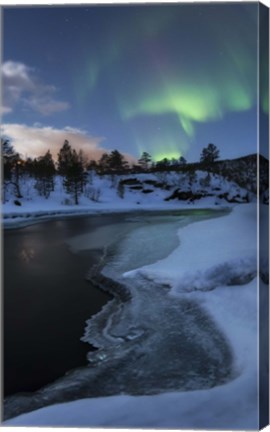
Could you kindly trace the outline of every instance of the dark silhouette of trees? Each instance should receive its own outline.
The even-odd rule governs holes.
[[[168,169],[170,166],[170,160],[167,158],[165,158],[161,160],[156,162],[156,169],[163,171],[168,170]]]
[[[185,166],[187,163],[187,161],[182,155],[179,159],[179,165],[181,166]]]
[[[3,173],[4,185],[4,195],[9,184],[13,186],[15,190],[15,194],[17,198],[22,198],[20,186],[21,168],[23,162],[18,153],[14,149],[12,145],[9,140],[5,138],[1,138],[2,156]],[[4,199],[5,201],[5,196]]]
[[[45,155],[38,158],[35,162],[35,171],[34,169],[36,180],[36,184],[35,186],[41,196],[45,196],[45,198],[49,198],[50,194],[54,189],[54,178],[56,170],[52,156],[49,150],[48,150]]]
[[[28,158],[23,161],[8,140],[1,138],[2,149],[3,181],[4,201],[10,192],[18,198],[22,197],[20,185],[22,186],[25,197],[30,192],[34,182],[24,183],[20,180],[31,177],[36,180],[35,187],[41,196],[48,198],[54,189],[55,174],[59,174],[62,178],[62,183],[65,191],[72,196],[75,204],[79,204],[79,197],[83,192],[94,200],[98,200],[100,191],[96,194],[94,188],[88,187],[87,193],[86,183],[93,185],[95,174],[111,177],[111,186],[116,189],[119,197],[124,198],[125,188],[120,176],[125,173],[156,172],[165,178],[167,172],[173,171],[186,173],[186,178],[190,187],[196,186],[197,180],[196,170],[200,169],[210,172],[219,172],[223,175],[222,168],[226,161],[214,163],[219,157],[219,149],[211,142],[207,147],[203,148],[200,157],[200,162],[188,163],[184,157],[174,158],[165,158],[156,162],[152,161],[151,155],[146,151],[142,153],[137,165],[129,166],[123,154],[116,150],[103,154],[99,160],[88,160],[82,150],[78,151],[71,147],[69,141],[65,140],[58,154],[56,166],[49,150],[44,155],[34,159]],[[211,177],[209,173],[204,179],[200,179],[200,185],[207,187],[211,184]],[[228,177],[230,169],[226,168],[226,176]]]
[[[113,150],[110,154],[106,153],[103,154],[99,160],[97,165],[97,169],[100,174],[113,174],[120,173],[127,170],[128,168],[128,163],[125,159],[123,155],[117,150]],[[92,165],[93,167],[93,162]]]
[[[97,161],[91,159],[88,163],[87,166],[87,170],[92,171],[97,171],[98,165]]]
[[[73,196],[75,205],[79,205],[79,196],[83,191],[86,180],[86,176],[83,165],[82,153],[77,153],[76,150],[72,149],[68,141],[66,139],[58,155],[58,172],[64,177],[63,181],[63,185],[66,191]]]
[[[151,155],[147,152],[143,152],[141,156],[138,161],[139,165],[141,166],[144,171],[148,170],[151,163],[152,159]]]
[[[70,145],[68,140],[65,140],[63,145],[58,155],[58,173],[63,176],[65,176],[68,172],[69,168],[72,164],[72,149]]]
[[[207,147],[203,148],[200,158],[200,162],[207,166],[211,165],[214,162],[219,158],[219,151],[217,147],[214,144],[210,143]]]
[[[24,161],[24,172],[31,177],[36,177],[37,171],[37,160],[36,158],[32,159],[33,158],[29,157]]]
[[[99,160],[98,163],[98,170],[101,174],[107,172],[109,170],[110,166],[110,158],[108,153],[103,153],[103,154]]]
[[[72,162],[68,169],[63,183],[66,191],[72,195],[74,199],[74,202],[77,206],[79,203],[79,197],[83,190],[85,183],[85,177],[82,163],[76,150],[72,150]]]
[[[120,172],[125,170],[128,166],[128,162],[125,160],[123,155],[117,150],[114,150],[110,153],[109,158],[109,169],[113,171],[117,171]]]

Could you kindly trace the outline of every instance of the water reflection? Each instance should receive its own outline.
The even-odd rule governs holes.
[[[36,253],[34,249],[33,248],[25,249],[25,248],[21,250],[19,254],[19,258],[24,262],[28,263],[35,257]]]

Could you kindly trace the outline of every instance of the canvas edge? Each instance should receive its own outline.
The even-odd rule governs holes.
[[[264,242],[265,236],[269,239],[269,207],[260,199],[258,202],[258,222],[259,226],[258,241],[259,245],[258,256],[259,275],[258,282],[258,309],[259,324],[258,329],[259,333],[258,342],[258,404],[258,419],[259,429],[266,427],[269,423],[269,290],[268,286],[262,278],[266,266],[269,275],[269,241]],[[262,154],[269,162],[269,110],[264,112],[262,108],[265,96],[269,100],[269,8],[260,2],[258,8],[258,181],[258,200],[262,195],[264,186],[261,181],[261,174]],[[269,174],[267,181],[269,188]],[[265,250],[265,244],[267,244],[267,250]],[[267,262],[265,262],[267,256]]]

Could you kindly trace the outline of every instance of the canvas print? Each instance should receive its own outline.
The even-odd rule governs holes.
[[[2,6],[2,98],[1,102],[2,194],[2,303],[3,371],[2,426],[19,426],[250,430],[262,428],[268,424],[268,278],[268,206],[269,202],[268,169],[269,57],[268,35],[269,12],[267,7],[257,2],[178,3],[173,4],[39,5]]]

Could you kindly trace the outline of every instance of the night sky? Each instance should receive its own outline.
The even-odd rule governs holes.
[[[219,146],[221,158],[232,158],[256,152],[257,144],[257,57],[258,3],[236,3],[194,4],[113,6],[35,7],[5,7],[3,13],[3,49],[2,70],[4,94],[3,101],[3,130],[23,156],[33,156],[45,152],[49,147],[54,155],[67,137],[72,145],[83,148],[90,156],[99,157],[103,152],[115,149],[136,158],[144,151],[148,151],[155,160],[183,156],[189,161],[195,161],[199,159],[202,148],[211,142]],[[267,113],[268,109],[266,101],[261,108]]]

